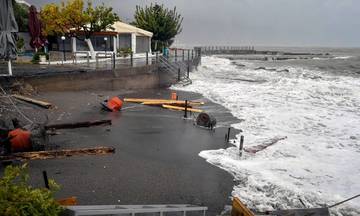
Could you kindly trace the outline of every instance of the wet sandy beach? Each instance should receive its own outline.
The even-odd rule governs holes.
[[[153,107],[130,103],[125,103],[122,111],[118,113],[101,112],[99,103],[107,96],[119,95],[129,97],[140,97],[169,98],[170,90],[147,90],[146,92],[122,91],[104,92],[63,92],[43,93],[35,96],[56,104],[57,108],[48,112],[49,123],[71,122],[104,119],[112,119],[114,125],[59,131],[63,134],[50,137],[51,148],[79,148],[101,146],[109,146],[117,148],[114,155],[98,156],[73,157],[62,159],[31,161],[30,166],[31,181],[34,186],[43,186],[43,181],[41,172],[46,169],[48,176],[61,185],[61,190],[57,193],[57,197],[77,196],[80,205],[111,204],[178,204],[185,203],[209,206],[208,215],[215,215],[221,212],[226,204],[230,204],[233,184],[233,177],[225,171],[218,168],[208,163],[197,155],[203,150],[225,148],[224,137],[227,130],[226,126],[237,121],[226,109],[205,99],[201,95],[185,92],[178,92],[179,99],[199,99],[207,102],[202,108],[215,116],[219,126],[214,132],[197,127],[192,120],[182,120],[183,112],[167,110],[157,107]]]

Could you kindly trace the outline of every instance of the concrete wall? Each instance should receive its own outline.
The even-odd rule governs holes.
[[[145,89],[158,88],[160,85],[160,75],[158,71],[158,67],[154,65],[149,65],[149,66],[119,69],[114,71],[109,70],[107,71],[95,71],[74,73],[52,74],[38,76],[15,78],[10,82],[19,81],[22,83],[27,83],[39,91],[47,92],[48,91],[69,91],[92,90],[109,90],[132,89]]]

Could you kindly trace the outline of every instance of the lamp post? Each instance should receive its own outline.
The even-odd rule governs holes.
[[[107,39],[109,38],[105,37],[104,36],[105,46],[105,55],[107,51]]]
[[[66,61],[65,48],[65,41],[66,37],[65,36],[61,36],[61,38],[63,45],[63,60]]]

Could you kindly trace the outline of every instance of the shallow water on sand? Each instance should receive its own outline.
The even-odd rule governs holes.
[[[318,207],[324,204],[332,204],[360,193],[360,75],[356,73],[360,68],[358,57],[344,55],[325,59],[299,60],[271,62],[234,60],[217,57],[202,57],[202,64],[197,71],[191,74],[193,84],[185,87],[173,87],[173,88],[201,93],[215,102],[222,104],[232,112],[234,116],[245,121],[231,126],[244,131],[246,149],[264,143],[271,139],[286,136],[287,138],[255,154],[246,153],[240,158],[236,147],[201,152],[200,156],[232,173],[238,181],[233,191],[233,195],[237,195],[250,207],[261,211],[266,210],[302,207],[300,199],[304,202],[307,207]],[[338,207],[333,213],[340,215],[359,215],[360,201],[354,200]],[[240,143],[238,134],[236,143]]]

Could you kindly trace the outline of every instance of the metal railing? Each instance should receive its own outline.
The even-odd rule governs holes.
[[[138,214],[144,215],[145,214],[152,214],[157,213],[161,216],[165,214],[168,215],[171,213],[182,213],[183,216],[186,216],[187,212],[199,212],[198,216],[199,215],[205,216],[208,209],[207,207],[186,204],[182,205],[177,204],[173,205],[101,205],[89,206],[67,206],[62,216],[73,216],[88,215],[86,216],[95,215],[129,215],[134,216]]]

